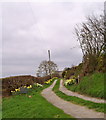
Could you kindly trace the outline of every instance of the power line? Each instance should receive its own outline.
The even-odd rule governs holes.
[[[80,45],[77,45],[70,48],[71,49],[80,48]]]
[[[37,18],[34,13],[30,2],[28,1],[30,0],[27,0],[27,2],[29,6],[29,8],[31,12],[34,22],[34,25],[36,20],[37,22]],[[38,24],[36,24],[36,28],[37,27],[40,34],[40,37],[41,35],[43,39],[43,36],[39,28]]]

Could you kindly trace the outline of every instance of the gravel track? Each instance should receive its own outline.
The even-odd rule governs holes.
[[[52,85],[49,87],[43,90],[41,94],[43,97],[47,99],[47,101],[51,103],[55,106],[63,110],[64,112],[65,113],[70,115],[76,118],[79,118],[81,120],[81,118],[104,118],[104,113],[93,111],[95,110],[89,109],[87,107],[74,104],[70,102],[64,100],[57,96],[52,90],[52,89],[54,86],[56,82],[55,80]]]
[[[96,98],[90,97],[84,95],[78,94],[80,93],[73,92],[67,89],[63,84],[63,80],[60,81],[60,86],[59,90],[69,96],[73,96],[81,98],[85,100],[91,101],[97,103],[106,103],[106,100]]]

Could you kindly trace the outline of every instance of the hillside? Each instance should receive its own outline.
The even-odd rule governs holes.
[[[89,96],[101,98],[106,99],[106,96],[104,94],[104,88],[106,85],[105,83],[104,85],[105,81],[104,78],[106,75],[106,73],[100,73],[96,72],[87,76],[85,76],[81,79],[79,84],[69,85],[71,86],[66,86],[68,89],[79,93],[88,95]]]

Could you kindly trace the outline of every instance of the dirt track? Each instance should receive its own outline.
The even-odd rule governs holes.
[[[58,97],[52,90],[52,89],[54,86],[56,82],[55,80],[54,83],[49,87],[43,90],[41,94],[42,94],[43,97],[47,99],[47,101],[51,103],[55,106],[63,110],[65,113],[70,115],[76,118],[104,118],[104,113],[94,111],[94,110],[89,109],[84,106],[77,105],[70,102],[64,100]]]
[[[77,92],[73,92],[69,90],[64,86],[63,87],[62,81],[61,79],[60,84],[60,88],[58,89],[67,95],[70,96],[75,96],[81,98],[85,100],[91,101],[97,103],[104,103],[105,102],[106,104],[106,100],[96,98],[90,97],[76,93]]]

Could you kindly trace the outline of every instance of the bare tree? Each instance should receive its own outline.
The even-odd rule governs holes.
[[[106,32],[105,31],[105,24],[104,15],[100,15],[99,17],[92,15],[93,16],[88,16],[87,18],[87,22],[83,23],[79,26],[77,24],[77,27],[75,29],[76,34],[82,50],[83,56],[83,60],[85,63],[89,63],[86,65],[91,65],[89,64],[96,66],[98,61],[97,60],[101,55],[102,54],[103,54],[105,46],[105,44],[104,37]],[[93,69],[95,69],[94,67]]]
[[[56,64],[52,61],[42,61],[39,66],[38,68],[37,75],[38,76],[45,76],[50,75],[56,71],[58,70],[58,68]]]
[[[75,28],[76,34],[78,38],[82,51],[84,56],[90,54],[90,55],[95,54],[99,56],[101,53],[103,49],[104,45],[104,34],[105,36],[104,27],[104,16],[100,15],[98,19],[96,16],[91,16],[87,17],[87,22],[81,24],[81,26],[78,26]]]

